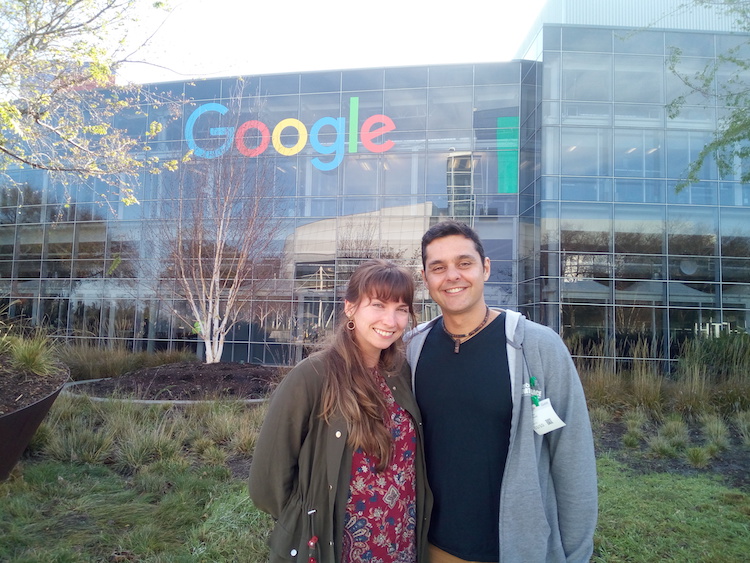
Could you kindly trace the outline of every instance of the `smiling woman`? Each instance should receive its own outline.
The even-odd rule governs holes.
[[[426,483],[420,416],[413,396],[401,338],[413,314],[414,279],[409,271],[386,260],[370,260],[359,266],[351,276],[344,297],[345,318],[323,348],[295,367],[282,381],[271,398],[268,413],[257,442],[250,474],[250,494],[256,506],[269,513],[278,521],[270,539],[271,561],[306,560],[358,562],[366,552],[383,561],[415,562],[424,558],[431,499]]]

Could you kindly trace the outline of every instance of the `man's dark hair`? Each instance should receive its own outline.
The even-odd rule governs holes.
[[[445,220],[434,225],[427,230],[423,236],[421,241],[421,245],[423,269],[426,268],[426,247],[432,242],[437,239],[455,235],[460,235],[474,242],[475,249],[478,253],[483,265],[485,258],[485,254],[482,243],[477,233],[470,227],[464,223],[453,220]]]

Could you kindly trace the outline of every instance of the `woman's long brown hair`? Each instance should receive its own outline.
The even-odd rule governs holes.
[[[346,329],[347,317],[343,316],[327,345],[319,352],[324,358],[327,375],[322,400],[322,418],[327,421],[337,411],[343,415],[348,424],[348,443],[354,449],[360,448],[369,455],[377,459],[376,469],[381,472],[389,463],[392,446],[392,436],[385,422],[388,415],[385,398],[354,339],[353,331]],[[414,280],[410,271],[387,260],[374,259],[364,263],[355,270],[348,284],[344,299],[357,307],[364,298],[377,299],[386,302],[403,301],[408,307],[410,315],[414,322],[413,300],[415,288]],[[398,372],[402,367],[405,360],[403,340],[399,339],[381,353],[377,369],[386,377]]]

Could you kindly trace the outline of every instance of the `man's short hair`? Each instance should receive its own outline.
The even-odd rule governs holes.
[[[434,225],[428,229],[422,237],[421,246],[423,269],[426,269],[426,249],[429,244],[435,240],[441,238],[454,235],[460,235],[474,242],[475,249],[478,253],[483,264],[485,260],[485,254],[482,243],[477,233],[469,226],[465,223],[453,220],[445,220]]]

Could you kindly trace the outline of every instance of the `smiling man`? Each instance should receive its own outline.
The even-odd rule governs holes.
[[[431,563],[458,562],[529,562],[588,561],[593,551],[593,537],[597,516],[597,487],[593,442],[586,403],[580,381],[567,348],[555,332],[512,311],[490,309],[484,299],[484,283],[489,279],[491,264],[475,231],[463,223],[448,220],[431,227],[422,238],[423,279],[433,300],[441,307],[443,315],[416,328],[408,337],[408,354],[416,396],[423,417],[428,478],[435,498],[429,535]]]

